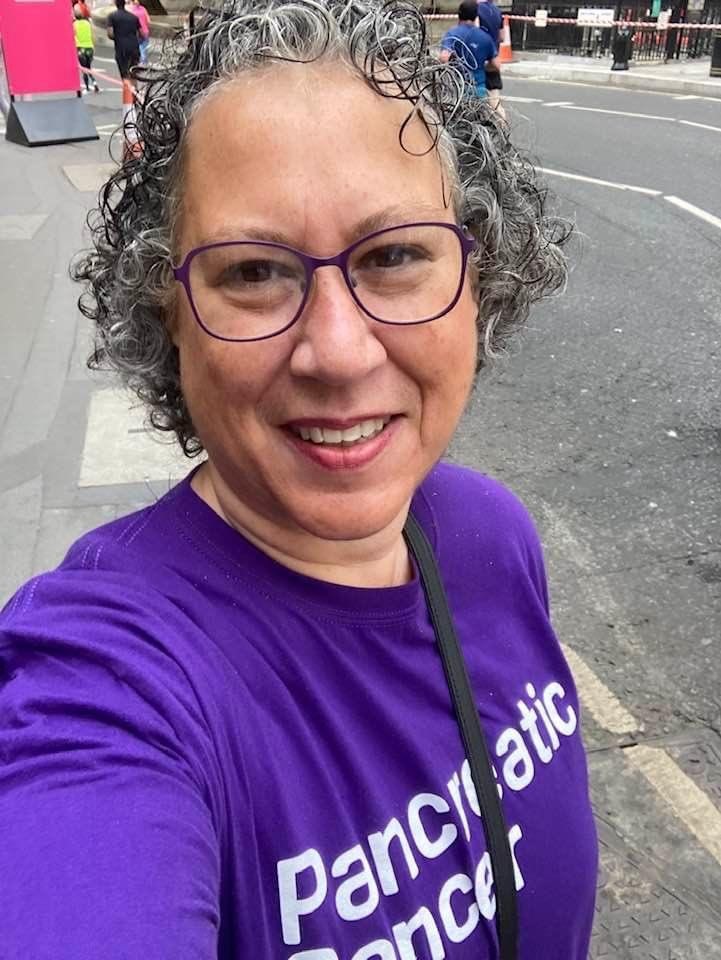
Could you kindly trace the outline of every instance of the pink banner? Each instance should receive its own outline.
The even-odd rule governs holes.
[[[0,0],[0,35],[10,95],[74,92],[79,89],[79,71],[74,37],[72,8],[69,0]]]

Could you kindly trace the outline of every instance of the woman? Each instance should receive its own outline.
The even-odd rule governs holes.
[[[82,306],[98,325],[95,363],[111,363],[146,401],[156,427],[174,432],[189,455],[205,450],[206,460],[158,504],[82,537],[59,568],[22,588],[3,614],[0,709],[0,875],[5,879],[0,937],[6,957],[291,958],[305,960],[497,957],[496,893],[479,807],[418,576],[402,533],[410,507],[437,557],[493,760],[513,858],[522,960],[581,960],[586,957],[593,911],[597,851],[573,683],[549,622],[541,551],[529,517],[510,493],[482,475],[438,463],[459,420],[481,358],[490,355],[535,299],[563,284],[564,264],[534,180],[481,99],[464,98],[463,77],[431,58],[416,7],[364,0],[237,3],[203,16],[181,61],[150,82],[137,119],[145,149],[111,178],[94,225],[94,249],[76,267],[88,287]]]
[[[144,5],[139,2],[131,2],[127,8],[128,12],[137,17],[140,24],[139,57],[139,66],[145,66],[148,62],[148,55],[150,40],[150,19],[147,11]]]

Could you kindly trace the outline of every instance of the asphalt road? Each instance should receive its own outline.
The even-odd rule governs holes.
[[[562,573],[553,584],[557,603],[566,610],[569,643],[583,654],[643,725],[646,736],[680,731],[695,723],[709,724],[721,734],[720,645],[721,635],[721,389],[718,378],[721,347],[721,219],[717,227],[665,200],[675,195],[721,218],[721,103],[555,83],[508,81],[506,85],[514,133],[545,169],[663,191],[658,197],[550,175],[551,207],[575,221],[577,236],[570,248],[573,269],[567,295],[537,311],[514,356],[481,381],[455,453],[504,476],[533,505],[542,525],[547,510],[564,523],[587,551],[591,593],[603,582],[616,607],[609,615],[576,603],[578,586],[563,548],[558,550]],[[673,122],[546,105],[563,101],[580,107],[683,119],[718,127],[716,131]],[[603,735],[588,725],[591,742]]]
[[[602,856],[597,926],[591,957],[618,960],[713,960],[721,957],[721,404],[718,368],[721,349],[721,102],[582,85],[507,79],[505,88],[514,137],[549,174],[549,208],[575,221],[570,284],[564,297],[540,306],[507,354],[482,375],[449,455],[500,478],[519,494],[537,519],[546,548],[554,619],[579,685]],[[77,179],[107,163],[109,139],[120,118],[120,89],[101,77],[102,93],[86,97],[102,141],[27,151],[0,141],[0,332],[0,501],[3,554],[0,594],[3,598],[24,578],[55,563],[79,533],[155,497],[167,484],[167,474],[147,469],[151,447],[138,447],[141,419],[127,420],[121,409],[95,402],[108,394],[104,380],[90,379],[84,368],[89,330],[74,308],[77,292],[67,280],[67,263],[82,241],[82,225],[94,194],[76,189]],[[98,57],[96,66],[114,76],[113,64]]]

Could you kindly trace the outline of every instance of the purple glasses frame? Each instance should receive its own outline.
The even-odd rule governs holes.
[[[253,342],[278,336],[295,324],[303,313],[309,297],[315,271],[321,267],[334,266],[340,269],[353,300],[361,310],[375,321],[389,325],[408,326],[430,322],[448,313],[457,303],[462,291],[466,273],[468,257],[477,246],[477,242],[465,229],[446,222],[423,221],[399,225],[378,230],[359,239],[335,256],[325,258],[312,256],[290,246],[266,241],[225,241],[204,245],[190,250],[180,265],[172,267],[174,278],[183,285],[194,316],[201,328],[210,336],[228,342]],[[222,247],[249,245],[284,250],[293,254],[302,262],[305,270],[306,285],[300,305],[290,322],[277,331],[257,337],[246,338],[226,337],[213,332],[206,326],[199,314],[194,301],[190,281],[190,268],[193,258],[206,250]],[[416,321],[393,321],[381,319],[369,311],[356,295],[348,267],[349,258],[357,248],[371,239],[407,227],[428,227],[442,227],[453,232],[457,237],[461,247],[462,259],[458,287],[449,305],[433,316]]]

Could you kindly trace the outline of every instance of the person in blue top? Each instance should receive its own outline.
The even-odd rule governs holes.
[[[499,7],[491,0],[480,0],[477,6],[477,15],[480,27],[486,30],[497,45],[500,43],[500,33],[503,26],[503,15]]]
[[[503,15],[499,7],[490,0],[480,0],[477,7],[477,15],[480,28],[488,32],[496,47],[500,48],[501,38],[501,32],[503,28]],[[500,70],[494,71],[486,70],[486,87],[490,104],[500,117],[505,121],[506,117],[501,103],[500,92],[503,86]]]
[[[440,60],[445,63],[453,58],[468,76],[479,96],[486,96],[486,70],[499,71],[497,48],[489,33],[476,25],[477,9],[475,0],[463,0],[458,9],[458,24],[446,32],[441,41]]]

